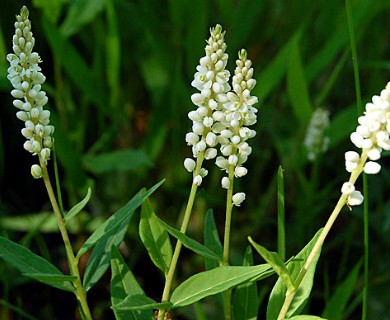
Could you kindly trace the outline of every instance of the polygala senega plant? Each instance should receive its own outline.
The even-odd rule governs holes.
[[[228,58],[222,27],[218,24],[210,30],[210,37],[205,48],[205,56],[200,59],[191,85],[199,91],[190,96],[196,108],[187,115],[192,122],[192,131],[186,134],[185,140],[192,149],[192,157],[184,160],[184,168],[192,174],[191,188],[180,231],[184,236],[188,226],[197,191],[208,172],[203,166],[204,160],[214,160],[217,166],[224,174],[221,180],[221,185],[226,191],[226,206],[223,255],[220,265],[229,266],[229,252],[232,212],[234,206],[239,207],[245,199],[245,192],[234,192],[234,179],[245,176],[248,171],[244,165],[252,151],[248,141],[256,135],[255,130],[248,128],[257,122],[256,109],[257,98],[250,93],[256,84],[253,73],[252,63],[244,49],[239,51],[231,86],[229,82],[231,73],[226,69]],[[21,133],[27,139],[23,147],[39,160],[31,166],[31,174],[36,179],[43,179],[63,240],[68,260],[74,292],[78,301],[81,317],[85,319],[92,319],[78,267],[78,257],[74,255],[65,224],[65,220],[60,210],[52,188],[47,167],[52,152],[54,127],[50,123],[50,112],[44,108],[49,100],[42,88],[45,78],[39,65],[41,61],[39,54],[33,51],[35,40],[31,31],[28,8],[23,7],[15,23],[15,33],[13,37],[13,53],[6,55],[9,62],[8,77],[12,86],[13,105],[18,109],[16,117],[25,123]],[[314,262],[334,222],[344,206],[351,208],[362,203],[364,198],[360,191],[356,190],[355,184],[361,173],[376,174],[382,169],[378,161],[383,150],[390,150],[390,81],[382,92],[372,98],[372,102],[367,103],[364,114],[358,118],[358,126],[350,137],[352,143],[362,152],[351,151],[345,152],[345,168],[350,174],[349,180],[342,185],[340,198],[323,229],[321,230],[296,277],[292,279],[284,265],[283,259],[279,259],[249,239],[257,250],[287,284],[287,288],[277,319],[281,320],[290,317],[291,305],[301,284]],[[320,120],[328,117],[327,111],[319,110],[313,116],[311,135],[305,142],[312,160],[326,150],[327,142],[322,133],[318,131],[318,127],[329,122]],[[163,306],[158,310],[158,318],[162,320],[168,317],[166,303],[170,302],[173,280],[183,242],[178,238],[169,267],[165,275],[165,284],[161,300]],[[231,302],[231,288],[224,291],[225,319],[232,319]]]

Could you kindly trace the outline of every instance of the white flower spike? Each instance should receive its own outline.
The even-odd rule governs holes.
[[[361,155],[354,151],[347,151],[345,154],[345,166],[347,171],[351,173],[351,178],[355,177],[353,183],[349,182],[344,184],[342,188],[342,193],[348,195],[347,202],[348,206],[359,205],[363,202],[363,196],[359,191],[355,190],[353,184],[359,174],[363,172],[367,174],[375,174],[379,173],[381,169],[381,165],[375,161],[380,159],[382,150],[390,150],[390,82],[388,82],[385,88],[381,91],[380,95],[373,96],[372,101],[366,104],[364,114],[358,118],[358,125],[355,131],[350,136],[352,143],[357,147],[362,149]]]
[[[217,148],[218,141],[216,133],[220,133],[217,128],[221,127],[220,121],[223,120],[224,114],[221,112],[222,108],[221,100],[230,89],[229,83],[230,73],[225,68],[227,64],[228,56],[225,52],[227,46],[224,41],[224,33],[221,26],[218,23],[215,27],[210,29],[210,37],[207,41],[205,52],[205,56],[201,58],[199,64],[196,69],[197,71],[191,84],[199,91],[191,96],[192,102],[197,106],[197,110],[190,111],[188,116],[192,123],[192,132],[187,133],[185,140],[189,146],[192,146],[192,151],[194,159],[202,159],[199,161],[214,159],[217,157]],[[203,181],[195,176],[199,174],[201,178],[205,176],[198,172],[193,172],[194,178],[194,184],[199,185]],[[185,166],[188,171],[192,172],[195,168],[190,171],[189,162],[186,160]],[[204,169],[199,168],[204,173]]]
[[[13,49],[14,53],[6,55],[10,64],[7,77],[11,83],[14,89],[10,93],[15,98],[13,105],[19,110],[16,115],[21,121],[25,122],[25,128],[22,129],[22,134],[27,140],[24,144],[24,148],[34,155],[38,155],[40,162],[46,165],[50,157],[51,149],[53,145],[52,135],[54,131],[54,127],[49,124],[50,112],[43,109],[48,101],[45,91],[41,90],[41,86],[45,81],[45,77],[41,72],[39,65],[41,60],[38,54],[32,51],[35,43],[35,39],[31,31],[31,23],[28,18],[29,12],[27,8],[23,6],[15,24],[15,33],[13,37]],[[31,167],[31,172],[34,178],[40,178],[42,175],[42,171],[39,165],[36,164]]]

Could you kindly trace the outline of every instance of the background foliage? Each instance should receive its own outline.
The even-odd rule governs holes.
[[[50,97],[49,105],[56,130],[55,139],[65,208],[69,208],[83,198],[89,185],[94,192],[85,216],[72,225],[74,243],[79,243],[103,220],[119,208],[143,186],[150,187],[163,178],[168,179],[151,200],[158,215],[173,225],[178,221],[189,191],[191,176],[184,170],[182,162],[191,152],[183,137],[191,129],[187,114],[193,107],[189,97],[194,91],[190,84],[208,35],[208,29],[219,22],[225,30],[230,60],[228,66],[232,71],[239,48],[245,47],[254,64],[257,84],[252,94],[259,96],[259,120],[256,126],[257,135],[253,142],[253,153],[248,161],[249,175],[242,179],[238,188],[247,193],[246,203],[235,212],[231,255],[233,264],[242,264],[249,234],[256,242],[276,251],[276,186],[278,165],[283,165],[286,191],[287,256],[295,255],[325,222],[339,195],[339,188],[348,176],[344,168],[344,152],[353,148],[348,137],[356,125],[357,111],[347,23],[344,2],[336,0],[299,1],[201,0],[196,1],[118,0],[42,0],[24,1],[2,0],[0,17],[0,234],[25,244],[63,269],[66,261],[42,182],[31,180],[29,170],[33,160],[22,148],[21,123],[16,118],[10,94],[11,87],[6,78],[7,62],[4,56],[11,51],[14,18],[23,4],[28,6],[36,43],[35,49],[43,58],[42,69],[48,80],[44,88]],[[359,319],[362,285],[360,262],[363,250],[362,208],[341,215],[326,242],[318,266],[311,300],[307,307],[308,312],[336,319]],[[352,7],[359,59],[363,102],[378,94],[389,79],[390,2],[385,0],[353,0]],[[370,232],[370,256],[369,319],[388,319],[390,248],[388,233],[390,228],[389,163],[386,153],[381,161],[383,168],[380,175],[369,178]],[[22,319],[25,311],[31,319],[67,319],[75,317],[74,301],[66,294],[25,278],[0,260],[0,319]],[[138,236],[138,217],[134,217],[121,250],[129,266],[134,270],[148,295],[159,300],[164,280],[154,269]],[[210,174],[200,189],[189,232],[191,236],[201,241],[204,212],[213,207],[217,222],[223,230],[224,194],[219,185],[220,173],[208,163]],[[302,141],[312,112],[317,106],[326,108],[331,112],[330,148],[316,163],[308,163]],[[109,305],[108,273],[100,285],[88,293],[96,320],[113,318]],[[221,317],[211,297],[206,300],[202,311],[197,307],[180,310],[177,319],[202,319],[203,312],[208,320]],[[179,281],[203,269],[202,260],[185,250],[178,273]],[[260,300],[265,305],[276,277],[272,277],[259,286]],[[258,256],[256,263],[264,263]]]

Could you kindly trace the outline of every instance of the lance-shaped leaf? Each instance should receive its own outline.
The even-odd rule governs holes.
[[[77,255],[77,259],[81,256],[95,245],[100,239],[104,237],[108,234],[111,235],[123,222],[133,215],[136,209],[165,181],[162,180],[146,192],[142,190],[137,193],[128,203],[114,214],[96,229],[94,233],[89,237],[80,249]]]
[[[197,241],[187,236],[178,230],[170,226],[162,220],[160,218],[159,221],[164,228],[168,231],[168,233],[182,242],[184,246],[198,254],[206,258],[215,260],[216,261],[221,261],[221,258],[215,253]]]
[[[238,285],[255,278],[259,281],[273,273],[273,272],[269,264],[261,264],[263,265],[251,266],[223,266],[207,271],[196,274],[185,281],[174,290],[171,296],[170,302],[172,303],[172,308],[176,308],[186,306],[198,301],[208,296],[214,295],[225,291]]]
[[[269,251],[264,247],[260,245],[253,241],[252,237],[248,237],[248,239],[251,244],[267,263],[269,263],[278,275],[281,279],[282,278],[286,285],[288,289],[288,291],[292,291],[296,288],[295,287],[292,280],[288,270],[285,265],[285,264],[279,254],[275,252],[271,252]]]
[[[223,249],[218,233],[214,217],[212,210],[208,210],[205,217],[204,228],[204,243],[206,247],[212,251],[219,257],[221,262],[223,259]],[[206,270],[210,270],[217,267],[219,265],[218,262],[212,259],[205,258],[205,262]]]
[[[34,279],[36,279],[44,283],[63,290],[74,292],[74,288],[70,281],[74,278],[63,275],[61,271],[48,261],[32,252],[27,248],[6,238],[0,236],[0,258],[2,258],[20,271],[28,276],[33,277],[32,275],[40,275]]]
[[[87,194],[83,200],[82,200],[77,204],[71,208],[65,216],[64,218],[65,222],[69,221],[71,219],[79,213],[85,206],[89,201],[91,196],[91,188],[88,188],[88,190]]]
[[[172,257],[172,248],[169,237],[168,233],[164,227],[161,224],[158,218],[155,214],[148,198],[142,205],[140,222],[139,227],[139,234],[142,241],[151,259],[156,266],[166,274],[168,272]]]
[[[117,320],[136,320],[141,319],[150,320],[154,319],[152,310],[147,310],[143,311],[139,310],[122,310],[116,307],[128,297],[139,296],[146,296],[144,292],[123,259],[117,247],[112,245],[111,256],[111,273],[112,273],[110,286],[111,296],[111,302],[113,306],[114,313]]]
[[[298,287],[294,297],[287,313],[287,318],[297,315],[302,311],[309,297],[313,284],[313,280],[316,266],[321,252],[319,250],[312,263]],[[285,282],[282,278],[279,278],[272,290],[267,308],[267,320],[276,320],[285,300],[287,289]],[[315,243],[322,231],[322,229],[320,229],[307,245],[287,264],[287,269],[293,282],[295,283]]]

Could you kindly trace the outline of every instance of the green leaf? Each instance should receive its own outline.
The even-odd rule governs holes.
[[[111,297],[111,302],[113,306],[114,313],[117,320],[134,320],[143,319],[150,320],[154,319],[152,311],[128,310],[122,310],[115,308],[118,304],[124,301],[127,297],[145,295],[145,294],[132,273],[124,261],[117,247],[112,245],[111,256],[111,281],[110,285]]]
[[[113,306],[113,308],[119,311],[124,310],[136,310],[143,311],[147,310],[163,308],[166,309],[170,308],[172,304],[170,302],[160,303],[159,303],[148,297],[144,295],[131,295],[133,296],[128,296],[124,301],[117,305]]]
[[[161,224],[158,218],[155,214],[148,198],[142,205],[141,212],[141,216],[139,228],[139,233],[142,241],[151,259],[156,266],[166,274],[167,274],[172,258],[172,248],[169,236],[166,230]]]
[[[296,293],[287,313],[287,318],[300,313],[304,307],[309,297],[313,283],[313,280],[316,266],[321,252],[319,250],[306,274],[298,288]],[[284,302],[287,290],[287,287],[284,280],[279,278],[272,290],[267,308],[267,320],[276,320]],[[321,228],[306,246],[288,263],[287,268],[293,282],[295,282],[309,255],[317,239],[323,230]]]
[[[76,280],[77,278],[76,276],[60,275],[56,274],[40,273],[22,273],[22,275],[44,283],[49,283],[64,282],[62,283],[68,282],[72,282]]]
[[[337,287],[335,291],[332,296],[326,304],[325,309],[322,314],[323,317],[328,318],[334,320],[344,319],[343,315],[347,306],[348,301],[351,297],[357,282],[361,265],[359,261],[349,274],[347,278],[341,283]]]
[[[308,91],[308,85],[305,76],[304,70],[301,59],[299,48],[298,39],[292,44],[288,65],[287,72],[287,89],[292,108],[295,115],[301,124],[305,125],[309,122],[312,112],[312,108]]]
[[[288,319],[291,320],[327,320],[327,319],[316,316],[308,315],[297,315],[299,316],[294,316]],[[333,320],[333,318],[331,319]]]
[[[277,209],[278,215],[277,213],[278,221],[277,225],[278,227],[278,252],[282,260],[285,261],[286,257],[285,238],[285,201],[284,182],[283,169],[280,165],[278,169],[277,180],[277,195],[278,199],[277,204]]]
[[[152,163],[146,153],[141,150],[137,150],[127,149],[96,155],[86,155],[83,159],[83,164],[85,168],[89,171],[93,173],[99,174],[108,172],[113,171],[123,171],[136,170],[143,167],[151,167]]]
[[[35,275],[39,274],[41,278],[40,281],[62,290],[74,292],[73,285],[69,282],[63,280],[66,276],[61,273],[61,271],[45,259],[37,255],[25,247],[6,238],[0,236],[0,257],[18,269],[21,273],[30,275],[35,274]],[[58,276],[61,281],[53,281],[53,276]],[[47,279],[43,279],[44,275],[47,275]]]
[[[232,304],[232,311],[234,315],[234,320],[256,320],[258,311],[258,297],[257,286],[255,282],[248,282],[238,286],[234,291],[234,294]],[[245,253],[243,264],[243,266],[253,266],[253,259],[252,250],[250,246],[248,246]]]
[[[133,215],[136,209],[166,180],[162,180],[146,192],[140,191],[123,207],[114,214],[96,229],[94,233],[88,238],[80,249],[77,255],[77,259],[90,249],[102,238],[106,236],[106,234],[111,234],[112,231],[117,229],[123,222]]]
[[[110,259],[111,251],[112,246],[118,246],[122,242],[127,230],[134,211],[125,219],[119,224],[118,224],[108,232],[105,233],[104,237],[100,238],[97,242],[88,261],[83,281],[83,285],[86,291],[93,287],[100,279],[108,268],[110,263]]]
[[[281,279],[282,278],[286,285],[287,285],[288,291],[292,291],[296,288],[295,287],[292,280],[288,270],[287,269],[282,259],[279,255],[278,253],[269,251],[264,247],[260,245],[253,241],[252,237],[248,237],[249,241],[256,250],[263,258],[267,263],[271,265],[271,266],[278,275]]]
[[[91,196],[91,188],[88,188],[88,190],[87,194],[84,199],[77,204],[69,210],[69,211],[65,216],[64,218],[66,223],[68,221],[71,219],[81,211],[89,201]]]
[[[267,264],[261,264],[263,265],[251,266],[223,266],[207,271],[196,274],[185,281],[174,290],[171,296],[170,302],[172,303],[172,308],[176,308],[186,306],[198,301],[208,296],[214,295],[225,291],[240,284],[255,278],[259,280],[268,276],[273,273],[269,265]]]
[[[218,233],[213,213],[211,209],[206,212],[204,226],[204,242],[205,246],[212,251],[218,256],[221,261],[223,260],[223,249]],[[210,270],[215,268],[219,265],[218,262],[212,259],[205,258],[205,264],[206,270]]]
[[[184,246],[198,254],[206,258],[215,260],[216,261],[221,261],[221,258],[219,256],[209,249],[195,240],[187,236],[178,230],[170,226],[166,223],[163,220],[159,219],[160,224],[173,236],[182,242]]]
[[[68,10],[68,14],[65,19],[61,27],[62,34],[68,37],[78,32],[81,27],[86,24],[95,19],[96,17],[102,10],[107,0],[79,0],[77,1],[72,1],[72,4]]]

